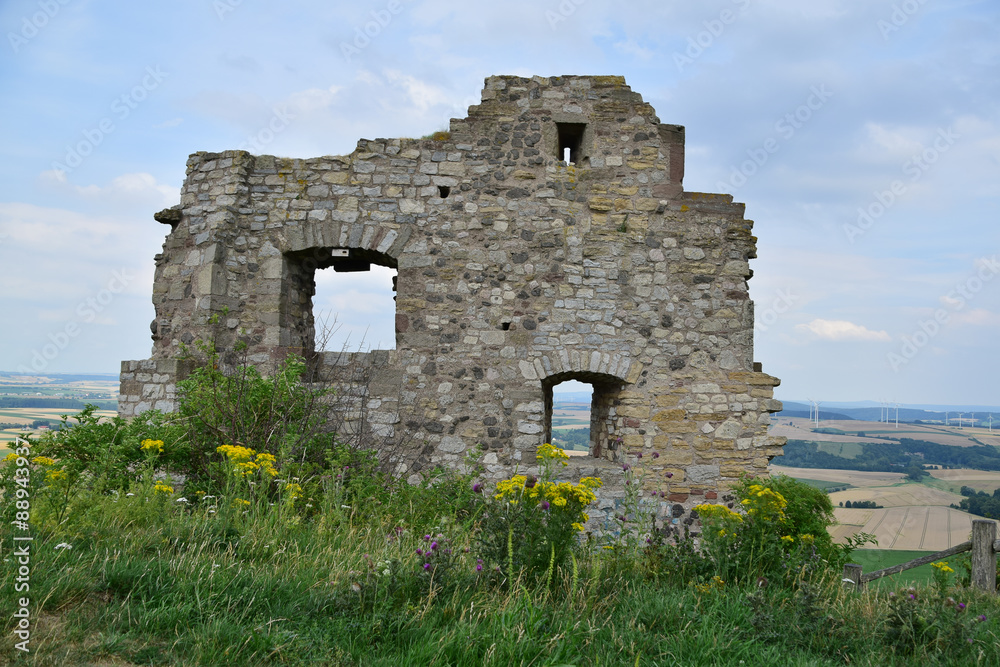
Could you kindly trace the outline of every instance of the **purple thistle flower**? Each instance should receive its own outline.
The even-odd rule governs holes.
[[[430,569],[431,568],[431,564],[430,563],[426,563],[423,565],[423,569],[426,571]]]
[[[432,550],[436,550],[438,547],[438,543],[435,541],[431,543],[430,549]]]
[[[528,475],[524,484],[524,488],[529,489],[534,487],[537,481],[536,477],[532,475]]]
[[[622,467],[623,471],[627,471],[630,470],[631,466],[626,462],[627,463],[623,463]]]
[[[479,493],[482,489],[482,484],[477,482],[473,484],[472,489],[474,493]]]
[[[668,472],[667,471],[666,476],[668,479],[673,477],[673,473],[672,472]]]
[[[419,555],[423,555],[423,552],[420,548],[416,549],[416,553],[419,557]]]
[[[659,453],[657,452],[653,452],[652,454],[652,458],[657,459],[655,458],[659,458]]]
[[[426,541],[428,541],[431,539],[431,535],[427,534],[426,534],[423,539]]]
[[[478,563],[475,568],[477,572],[481,572],[483,568],[482,564],[480,563]]]
[[[910,600],[915,600],[916,598],[914,594],[909,594],[909,596],[908,596]]]
[[[543,511],[548,510],[550,506],[550,504],[547,500],[543,500],[540,506]]]
[[[985,622],[987,619],[988,618],[984,615],[980,615],[979,614],[978,619],[981,622]]]
[[[965,603],[960,603],[962,602],[958,603],[958,609],[960,610],[964,610],[966,607]]]
[[[451,549],[445,549],[444,552],[446,555],[450,555],[451,553]]]
[[[637,454],[637,458],[640,459],[642,459],[642,454],[641,452]]]

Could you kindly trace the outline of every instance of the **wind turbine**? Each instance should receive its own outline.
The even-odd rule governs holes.
[[[959,418],[958,416],[959,424],[958,428],[961,429],[962,429],[962,418],[964,414],[965,413],[959,413]]]
[[[897,401],[895,404],[895,428],[899,429],[898,428],[899,405],[900,405]]]
[[[815,411],[816,417],[815,425],[818,429],[820,418],[820,408],[821,402],[817,401],[815,405],[816,407],[816,413]]]
[[[971,427],[974,428],[975,428],[975,424],[974,413],[971,413],[971,418],[970,416],[971,423]]]

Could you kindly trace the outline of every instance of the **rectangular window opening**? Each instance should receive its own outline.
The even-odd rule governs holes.
[[[562,123],[556,122],[558,143],[557,159],[575,165],[580,164],[583,157],[582,152],[583,139],[586,128],[586,123]]]
[[[333,250],[327,267],[315,271],[312,305],[315,324],[315,347],[317,352],[351,352],[396,349],[396,309],[397,269],[393,266],[386,266],[370,253],[338,248]]]

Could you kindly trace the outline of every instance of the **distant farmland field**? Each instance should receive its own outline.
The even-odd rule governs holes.
[[[932,470],[924,483],[908,482],[902,473],[867,472],[831,469],[794,468],[771,465],[771,474],[783,474],[812,483],[816,480],[834,485],[850,484],[853,488],[831,493],[830,497],[838,524],[829,529],[837,542],[843,542],[850,536],[862,531],[876,535],[879,549],[940,551],[969,540],[973,519],[979,518],[948,506],[960,503],[962,497],[956,492],[963,484],[990,491],[1000,487],[1000,472],[987,472],[971,470]],[[842,508],[838,505],[848,501],[872,501],[885,507],[879,509]]]
[[[827,443],[874,443],[907,438],[932,442],[944,445],[961,446],[966,447],[976,445],[974,438],[985,444],[1000,446],[1000,429],[994,434],[983,428],[967,428],[959,429],[953,426],[914,424],[900,424],[898,429],[894,424],[853,420],[820,420],[819,425],[820,429],[835,429],[844,433],[814,433],[815,424],[808,419],[799,417],[792,418],[782,417],[777,418],[770,428],[769,433],[775,436],[785,436],[791,439]],[[859,437],[856,433],[865,433],[864,437]]]
[[[913,506],[879,509],[855,509],[835,508],[834,512],[839,524],[831,528],[830,532],[836,541],[842,542],[859,531],[876,535],[879,549],[892,549],[937,551],[946,549],[968,540],[971,532],[973,516],[961,511],[941,506]]]

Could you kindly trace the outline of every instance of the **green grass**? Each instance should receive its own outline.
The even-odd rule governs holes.
[[[835,456],[839,456],[843,458],[853,459],[863,452],[863,445],[858,443],[819,442],[818,447],[819,451],[823,451]]]
[[[818,480],[798,477],[794,477],[796,480],[815,488],[825,491],[832,489],[840,489],[853,488],[853,486],[845,482]]]
[[[852,561],[863,566],[863,572],[872,572],[894,566],[933,553],[929,551],[918,551],[875,549],[859,549],[852,554]],[[933,581],[933,568],[928,564],[893,575],[879,579],[871,584],[879,587],[898,588],[914,584],[928,585]],[[960,571],[954,565],[957,561],[957,556],[945,560],[952,564],[955,570]]]

